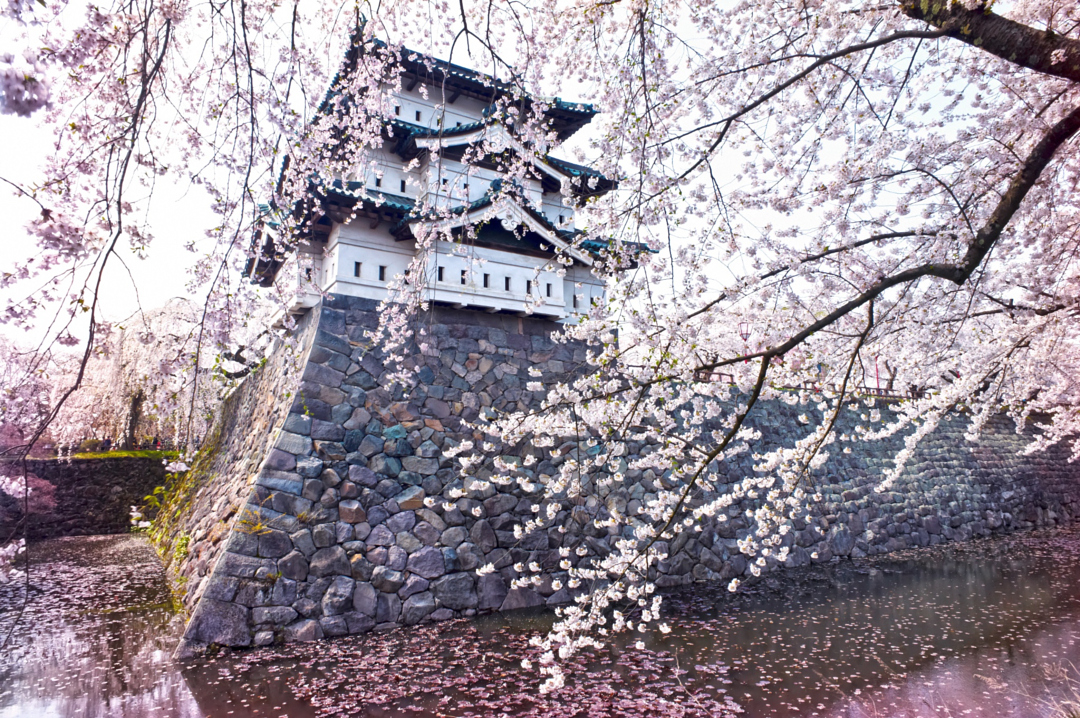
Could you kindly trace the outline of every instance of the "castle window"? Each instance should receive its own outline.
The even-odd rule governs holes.
[[[382,180],[378,177],[376,177],[375,180],[375,187],[380,189]]]
[[[415,118],[416,122],[420,122],[422,117],[421,113],[418,109],[415,113]]]
[[[526,288],[527,294],[531,296],[533,292],[532,293],[533,287],[533,283],[531,280],[527,280],[526,283]]]
[[[460,278],[460,282],[463,286],[464,285],[466,284],[467,275],[467,271],[463,269],[464,270],[461,270]]]
[[[552,294],[552,284],[547,282],[546,287],[546,296],[551,298]]]
[[[395,117],[396,116],[400,116],[401,114],[401,106],[397,104],[394,108]]]
[[[456,122],[455,126],[457,127],[461,127],[462,125],[463,124],[459,121],[460,122]]]
[[[361,274],[362,262],[354,262],[354,277],[361,278]]]
[[[406,180],[402,179],[400,182],[400,190],[402,193],[406,192]]]
[[[559,225],[562,225],[564,222],[564,215],[560,214],[559,216],[558,214],[558,221]]]
[[[573,294],[573,300],[572,304],[574,309],[577,309],[579,306],[579,297],[577,294]]]
[[[505,291],[511,291],[511,278],[509,277],[505,277],[504,280],[504,287]]]
[[[387,268],[384,264],[379,266],[378,277],[379,281],[386,281],[386,272]]]
[[[483,287],[485,288],[489,288],[490,284],[490,274],[486,273],[484,273],[483,278]]]
[[[440,266],[437,269],[437,281],[441,282],[444,281],[444,267]]]

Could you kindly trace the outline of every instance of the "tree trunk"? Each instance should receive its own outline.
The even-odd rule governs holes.
[[[141,387],[131,396],[131,400],[127,428],[124,440],[123,450],[133,450],[137,448],[137,440],[136,433],[142,414],[142,407],[145,400],[145,395]]]

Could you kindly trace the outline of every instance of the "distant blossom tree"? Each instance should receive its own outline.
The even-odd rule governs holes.
[[[653,625],[660,607],[646,570],[659,556],[647,549],[724,512],[746,494],[763,499],[740,546],[756,571],[786,557],[781,537],[814,500],[805,476],[852,443],[910,431],[882,488],[900,471],[920,438],[958,407],[970,412],[972,437],[1002,407],[1022,426],[1035,424],[1038,448],[1078,436],[1077,354],[1080,86],[1080,6],[1055,0],[1022,0],[1004,5],[971,0],[657,2],[608,0],[279,4],[145,0],[91,6],[15,1],[5,11],[26,27],[28,52],[6,58],[1,84],[4,111],[37,115],[56,132],[56,150],[37,185],[19,188],[42,212],[30,229],[42,251],[4,274],[0,284],[57,276],[34,301],[10,303],[3,319],[14,326],[38,321],[50,300],[70,299],[89,329],[88,357],[101,329],[95,279],[122,245],[156,251],[140,210],[162,178],[199,183],[212,194],[221,225],[193,246],[203,257],[195,278],[205,295],[200,346],[227,346],[255,297],[236,276],[270,197],[278,210],[280,250],[304,236],[318,190],[370,164],[389,116],[402,45],[490,70],[515,89],[495,114],[512,120],[519,143],[511,149],[480,145],[471,161],[498,154],[512,178],[553,143],[542,121],[543,96],[559,92],[602,108],[582,157],[620,183],[619,190],[585,203],[586,238],[611,239],[609,298],[565,334],[595,345],[585,375],[554,386],[528,385],[547,399],[539,412],[499,417],[485,428],[494,444],[461,447],[465,476],[498,441],[556,448],[569,436],[592,442],[597,454],[577,453],[544,482],[548,506],[523,531],[548,527],[565,495],[602,494],[625,479],[615,468],[628,440],[657,439],[663,446],[630,468],[671,471],[669,487],[637,517],[611,512],[603,521],[622,537],[611,556],[564,556],[572,582],[611,579],[570,609],[542,644],[547,689],[562,685],[558,660],[609,632]],[[763,398],[814,403],[804,437],[793,446],[756,456],[759,471],[718,497],[716,466],[754,445],[745,418]],[[876,355],[888,359],[890,382],[920,390],[886,422],[872,407],[856,436],[837,436],[830,428],[871,374]],[[379,339],[396,359],[403,360],[425,297],[402,281],[383,314]],[[66,267],[93,264],[90,280],[76,291],[61,288]],[[419,238],[415,268],[422,272],[435,232]],[[516,482],[515,466],[502,465],[492,481]],[[781,390],[811,384],[826,388],[814,396]],[[708,379],[720,371],[733,377],[734,386]],[[345,71],[337,74],[348,43],[354,43]],[[635,254],[630,241],[654,250]]]

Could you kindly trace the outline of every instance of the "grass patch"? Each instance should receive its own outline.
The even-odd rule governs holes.
[[[100,459],[123,458],[144,458],[167,459],[171,460],[178,458],[180,452],[174,451],[146,450],[132,450],[128,451],[118,450],[119,451],[99,452],[82,452],[73,454],[71,458],[78,459]]]

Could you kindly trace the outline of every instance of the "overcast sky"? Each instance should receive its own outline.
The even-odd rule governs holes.
[[[215,223],[207,195],[198,188],[158,185],[151,212],[151,227],[156,239],[147,259],[140,259],[125,245],[119,252],[131,274],[118,262],[107,268],[105,287],[102,293],[103,316],[109,321],[118,321],[132,314],[140,304],[147,309],[160,306],[173,296],[188,296],[185,285],[194,256],[183,248],[186,240],[193,235],[200,236]],[[38,127],[36,120],[0,114],[0,135],[8,139],[0,166],[0,176],[24,186],[32,186],[41,176],[38,169],[50,150],[51,133]],[[26,225],[40,217],[38,206],[6,184],[0,186],[0,216],[4,217],[3,232],[0,236],[0,271],[10,271],[17,262],[24,260],[35,251],[34,240],[27,234]],[[21,345],[36,343],[37,335],[0,323],[0,334]],[[32,280],[18,283],[14,290],[0,291],[0,301],[19,300],[41,283]],[[76,336],[85,336],[85,318],[76,332]]]

